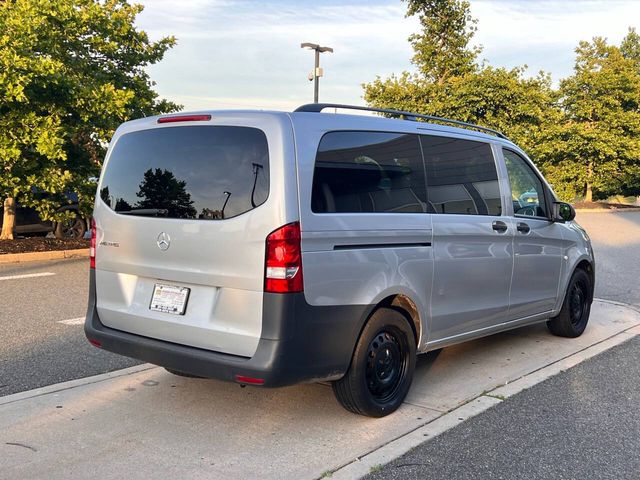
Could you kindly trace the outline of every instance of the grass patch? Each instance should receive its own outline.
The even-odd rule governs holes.
[[[483,395],[490,397],[498,399],[502,401],[507,400],[505,399],[508,398],[503,395],[499,395],[486,393]]]

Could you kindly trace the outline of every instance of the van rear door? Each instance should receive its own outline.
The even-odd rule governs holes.
[[[205,121],[194,121],[158,123],[156,119],[146,119],[121,129],[114,138],[103,169],[94,215],[97,228],[96,275],[97,310],[103,324],[115,329],[181,344],[248,357],[255,352],[261,331],[265,243],[266,236],[287,221],[282,202],[283,158],[293,155],[292,139],[285,134],[291,130],[289,119],[255,113],[244,118],[200,116]],[[279,180],[272,181],[275,172]]]

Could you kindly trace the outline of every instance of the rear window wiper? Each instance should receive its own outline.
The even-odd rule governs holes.
[[[169,210],[165,209],[143,208],[133,209],[126,211],[119,211],[116,213],[127,215],[153,216],[167,216]]]

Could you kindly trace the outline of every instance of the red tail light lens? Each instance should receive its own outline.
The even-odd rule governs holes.
[[[95,269],[96,253],[96,226],[95,221],[92,217],[91,222],[91,228],[90,251],[90,268]]]
[[[299,221],[286,225],[269,234],[266,240],[265,283],[265,292],[274,293],[291,293],[303,291],[303,278],[300,242],[301,238]]]

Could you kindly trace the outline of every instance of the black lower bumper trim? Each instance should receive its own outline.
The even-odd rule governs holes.
[[[303,294],[263,294],[263,328],[256,352],[249,358],[221,353],[159,340],[109,328],[101,323],[96,307],[95,272],[91,271],[89,302],[84,334],[91,340],[97,340],[103,349],[175,370],[199,376],[236,382],[236,375],[265,380],[263,386],[276,387],[311,381],[339,379],[348,369],[357,338],[372,308],[368,305],[340,306],[312,306],[307,303]]]

